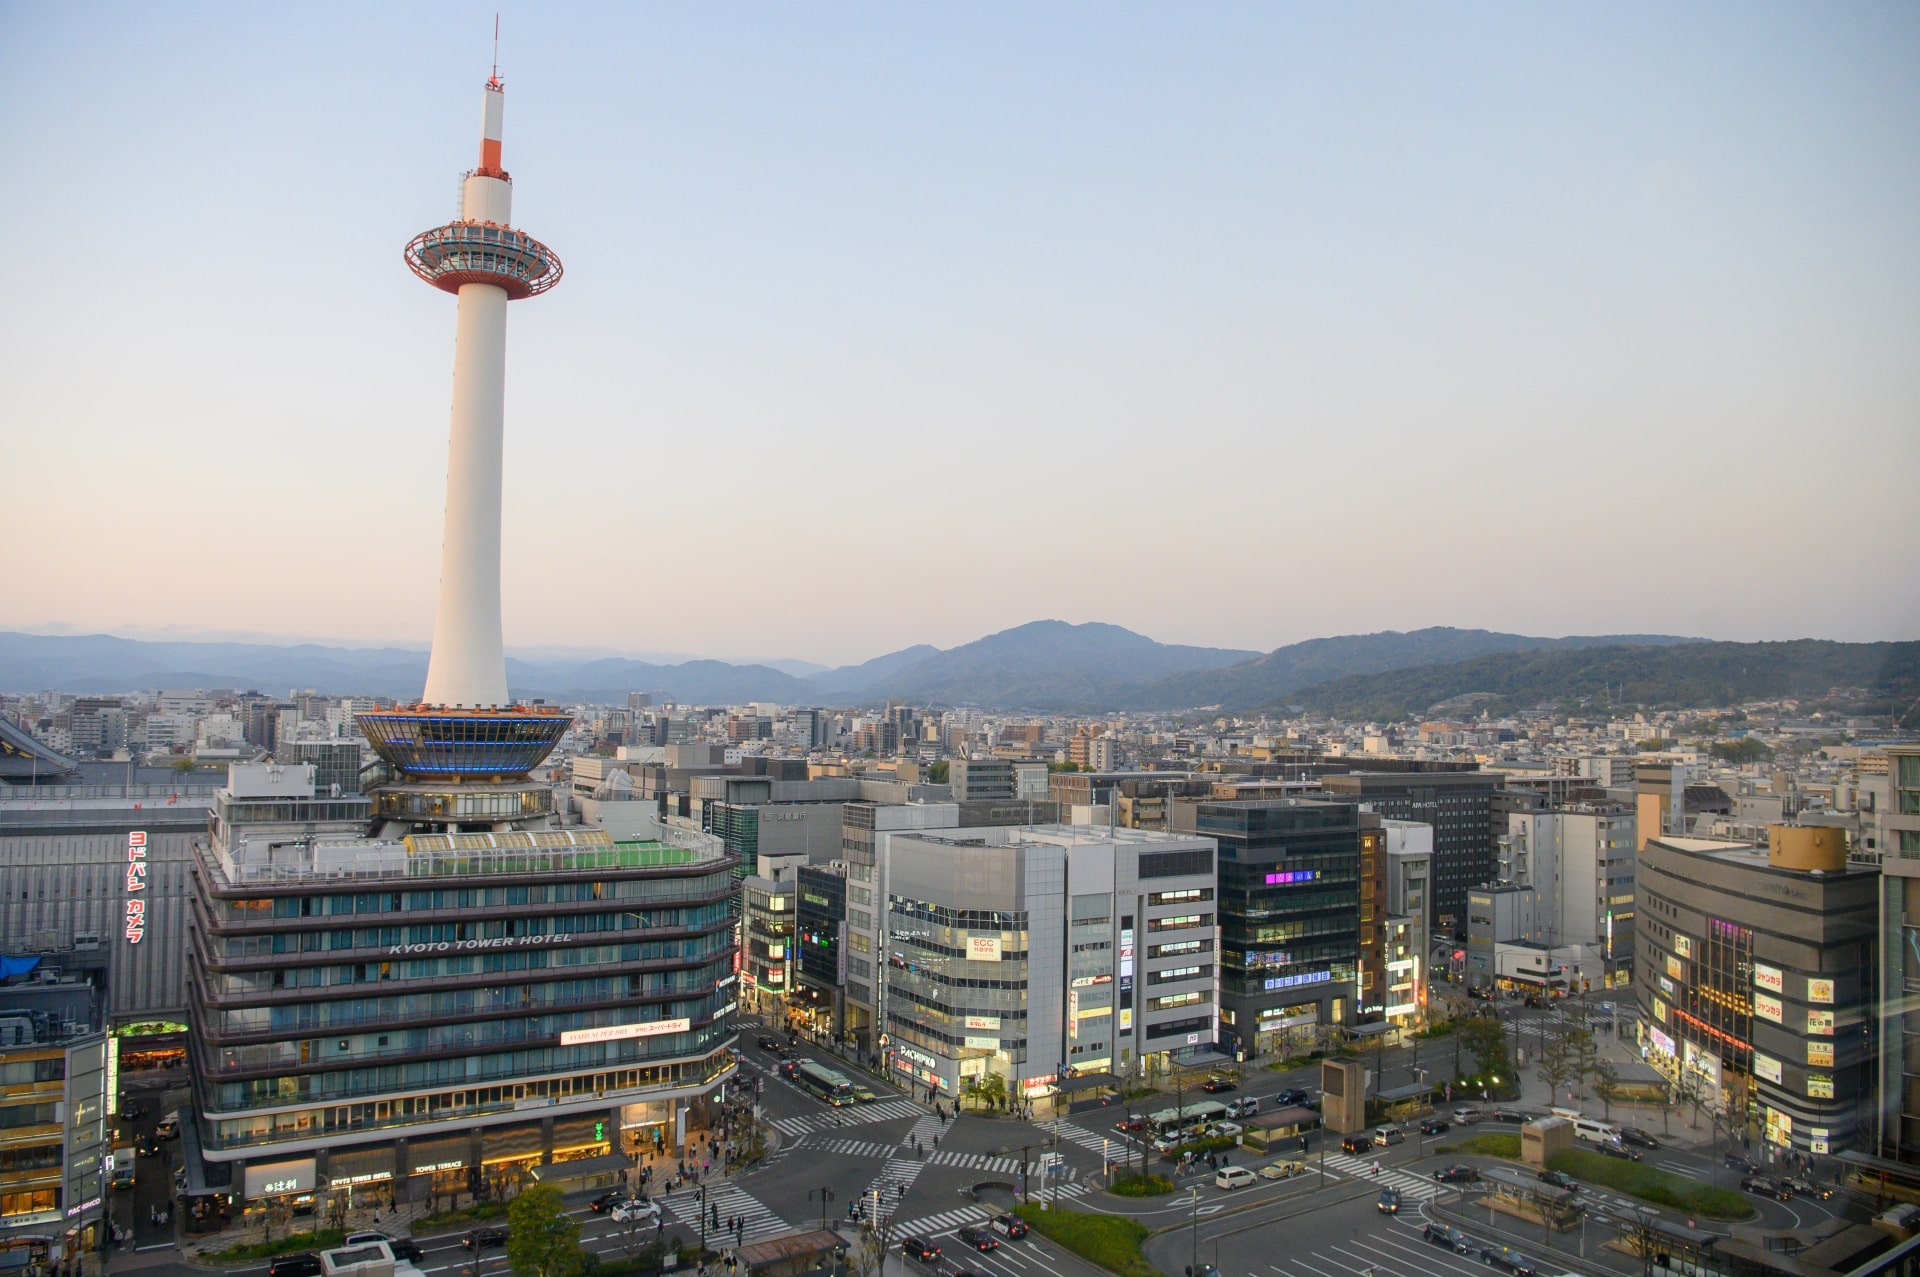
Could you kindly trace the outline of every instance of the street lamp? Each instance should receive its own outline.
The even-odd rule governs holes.
[[[1199,1263],[1197,1255],[1198,1192],[1197,1185],[1190,1188],[1191,1226],[1191,1262],[1188,1272],[1192,1272],[1198,1268]]]
[[[818,1197],[821,1209],[821,1230],[826,1231],[828,1227],[828,1208],[835,1196],[832,1189],[824,1185],[809,1192],[808,1198],[810,1202]],[[704,1231],[703,1233],[703,1252],[704,1250]]]

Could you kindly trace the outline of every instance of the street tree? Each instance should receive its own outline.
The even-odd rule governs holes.
[[[579,1224],[567,1214],[559,1187],[538,1183],[521,1191],[508,1208],[509,1237],[506,1251],[509,1264],[516,1277],[578,1277],[584,1271],[588,1256],[579,1243]]]
[[[1508,1071],[1507,1061],[1509,1056],[1504,1024],[1496,1016],[1475,1016],[1469,1018],[1460,1033],[1469,1054],[1474,1058],[1479,1077],[1489,1079],[1500,1076]]]

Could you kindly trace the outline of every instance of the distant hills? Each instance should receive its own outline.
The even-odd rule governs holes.
[[[1443,627],[1309,640],[1265,652],[1163,644],[1114,625],[1043,620],[1016,627],[946,651],[920,644],[856,665],[824,669],[799,661],[738,665],[708,659],[661,665],[625,658],[508,658],[508,678],[515,695],[564,702],[620,702],[629,691],[646,691],[693,703],[872,704],[895,698],[921,704],[1043,711],[1218,709],[1237,713],[1292,706],[1354,718],[1409,718],[1458,698],[1503,707],[1609,695],[1628,704],[1689,705],[1788,695],[1820,695],[1832,686],[1863,687],[1920,697],[1920,643],[1716,643],[1653,634],[1548,638]],[[255,688],[278,695],[297,688],[411,698],[424,684],[428,653],[402,648],[352,649],[314,645],[141,641],[105,636],[48,636],[0,632],[0,690],[111,693],[178,687]]]

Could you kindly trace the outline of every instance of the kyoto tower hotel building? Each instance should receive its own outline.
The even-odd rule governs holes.
[[[188,1187],[228,1207],[344,1191],[398,1200],[493,1188],[524,1173],[567,1183],[603,1182],[624,1169],[635,1147],[676,1149],[731,1073],[732,944],[730,863],[719,839],[648,823],[618,832],[561,823],[548,784],[532,774],[567,731],[568,714],[509,697],[502,640],[500,575],[505,337],[507,304],[549,291],[562,276],[555,253],[510,223],[511,180],[502,165],[503,87],[496,74],[484,87],[480,164],[464,178],[462,218],[413,237],[404,258],[417,277],[459,298],[444,536],[434,643],[422,702],[357,717],[380,761],[358,793],[317,792],[308,767],[235,767],[216,800],[205,842],[196,846],[188,960],[194,1121],[186,1125]]]

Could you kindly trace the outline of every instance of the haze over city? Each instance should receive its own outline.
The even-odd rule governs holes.
[[[1038,617],[1108,621],[1168,641],[1261,650],[1312,636],[1449,623],[1541,634],[1643,632],[1726,638],[1911,638],[1920,628],[1920,554],[1905,484],[1920,457],[1920,262],[1911,228],[1920,199],[1920,13],[1909,6],[1425,10],[1072,6],[724,11],[602,5],[503,11],[500,56],[516,213],[565,259],[566,288],[515,315],[508,380],[504,603],[509,645],[849,663],[921,641],[947,647]],[[21,255],[0,325],[11,367],[0,388],[14,524],[3,627],[424,643],[431,632],[447,435],[450,307],[401,265],[406,238],[448,217],[474,128],[471,94],[492,60],[490,6],[76,10],[0,8],[0,155]]]

